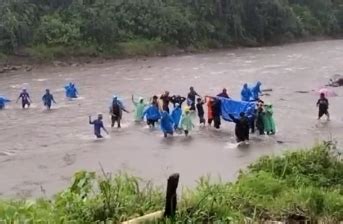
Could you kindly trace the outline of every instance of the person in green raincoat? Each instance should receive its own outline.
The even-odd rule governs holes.
[[[186,107],[185,112],[182,116],[181,123],[181,128],[184,130],[185,136],[188,136],[189,132],[195,127],[192,121],[190,113],[190,109]]]
[[[274,135],[276,131],[275,126],[275,124],[273,116],[273,109],[271,104],[268,104],[264,106],[265,111],[264,120],[264,128],[265,132],[269,135]]]
[[[132,101],[134,105],[135,109],[134,115],[134,119],[136,122],[140,122],[144,119],[142,119],[145,107],[146,107],[149,105],[145,103],[143,98],[141,97],[140,96],[138,101],[135,100],[133,94],[132,97]]]

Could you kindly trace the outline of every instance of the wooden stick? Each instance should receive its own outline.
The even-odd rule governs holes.
[[[163,216],[163,211],[158,211],[153,213],[152,213],[136,218],[130,220],[125,222],[122,222],[122,224],[139,224],[144,223],[149,221],[149,222],[157,220],[162,218]]]
[[[176,191],[178,186],[179,180],[179,174],[177,173],[175,173],[168,178],[167,188],[166,197],[166,201],[165,208],[164,217],[172,217],[175,215],[177,204],[177,195]]]

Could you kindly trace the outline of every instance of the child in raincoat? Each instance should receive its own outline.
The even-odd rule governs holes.
[[[244,83],[243,88],[241,91],[241,100],[244,101],[249,102],[252,96],[251,90],[249,89],[247,84],[245,84]]]
[[[135,109],[134,116],[134,120],[137,122],[141,122],[143,119],[144,109],[149,105],[145,103],[144,104],[144,99],[141,97],[140,96],[138,101],[135,101],[134,96],[133,94],[132,96],[132,101],[134,105]]]
[[[273,116],[273,109],[271,104],[267,105],[265,105],[264,108],[265,112],[264,117],[264,128],[265,132],[269,135],[274,135],[276,132],[275,124]]]
[[[167,134],[173,135],[174,129],[174,122],[170,115],[169,115],[167,111],[163,111],[162,113],[161,122],[160,126],[165,138],[169,135]]]
[[[185,134],[185,136],[188,136],[189,132],[195,127],[192,121],[190,114],[190,111],[187,107],[185,111],[185,112],[182,116],[181,124],[181,128],[182,128]]]
[[[179,129],[180,119],[181,121],[182,110],[180,104],[176,103],[174,108],[171,114],[171,118],[173,119],[174,124],[174,128],[175,130]]]

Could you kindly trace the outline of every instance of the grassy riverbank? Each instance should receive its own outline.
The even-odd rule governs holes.
[[[183,191],[182,196],[179,200],[178,212],[174,220],[161,220],[161,223],[212,223],[216,221],[223,223],[234,222],[242,222],[246,220],[309,220],[314,221],[323,220],[327,223],[335,223],[343,218],[343,163],[338,157],[334,145],[328,144],[316,145],[311,149],[288,152],[281,156],[273,157],[267,156],[260,159],[241,172],[237,180],[232,183],[211,181],[207,178],[201,178],[196,188]],[[105,174],[97,176],[93,173],[83,171],[76,173],[72,185],[51,200],[43,199],[32,201],[0,201],[0,220],[12,221],[19,220],[43,221],[53,223],[63,223],[69,221],[75,221],[75,223],[89,223],[110,220],[116,223],[151,212],[163,209],[164,201],[164,189],[153,186],[151,183],[123,174],[112,176]]]

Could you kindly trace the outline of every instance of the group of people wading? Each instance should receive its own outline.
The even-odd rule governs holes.
[[[250,87],[246,84],[243,85],[240,101],[235,101],[230,98],[225,87],[219,95],[201,97],[193,87],[189,87],[189,92],[186,97],[179,95],[171,95],[168,90],[159,96],[155,95],[148,100],[141,97],[137,98],[132,94],[132,101],[134,108],[134,120],[137,122],[145,121],[150,128],[154,128],[158,122],[163,133],[164,137],[172,136],[175,132],[183,132],[185,136],[188,136],[195,126],[193,122],[193,117],[197,114],[201,126],[214,126],[215,129],[220,129],[222,119],[235,123],[235,133],[237,142],[248,142],[250,133],[255,133],[256,128],[259,135],[273,135],[276,133],[275,122],[273,116],[273,106],[270,104],[265,104],[261,99],[261,82],[257,82],[257,84]],[[122,102],[117,96],[113,96],[109,111],[111,118],[111,125],[112,129],[116,125],[121,129],[121,121],[123,116],[123,112],[129,113]],[[103,138],[100,131],[103,130],[108,134],[108,132],[104,126],[102,114],[98,114],[97,119],[93,120],[89,115],[89,124],[94,125],[94,133],[97,138]],[[317,103],[319,110],[318,119],[325,115],[329,118],[329,114],[328,110],[329,102],[323,93]],[[21,104],[23,109],[30,107],[32,101],[27,90],[23,89],[18,98],[17,103],[21,98]],[[53,96],[47,88],[42,98],[44,106],[48,109],[56,102]],[[75,84],[71,83],[65,86],[66,97],[70,99],[78,97],[78,92]],[[0,97],[0,109],[4,109],[6,103],[11,101],[4,97]],[[234,114],[237,108],[243,108],[244,105],[245,110],[239,109],[238,114]],[[207,112],[207,117],[205,114],[205,109]],[[233,106],[239,104],[239,107]]]

